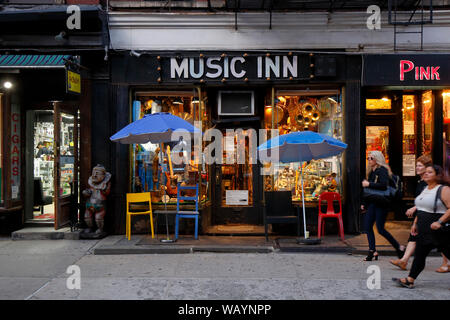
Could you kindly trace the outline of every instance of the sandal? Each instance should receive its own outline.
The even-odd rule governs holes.
[[[409,282],[407,278],[400,278],[402,279],[396,278],[392,278],[392,281],[396,282],[398,285],[411,289],[415,288],[414,287],[414,282]]]
[[[399,259],[397,260],[390,260],[390,263],[398,267],[403,270],[407,270],[407,263],[404,262]]]
[[[435,271],[439,273],[445,273],[450,272],[450,266],[448,265],[446,266],[441,266],[436,270]]]

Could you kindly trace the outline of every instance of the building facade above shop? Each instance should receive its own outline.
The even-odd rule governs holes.
[[[201,47],[207,50],[266,50],[298,48],[308,50],[337,50],[373,53],[394,51],[394,26],[388,23],[388,11],[381,11],[381,28],[371,30],[366,26],[370,15],[364,11],[330,12],[319,11],[299,12],[241,12],[237,14],[232,12],[171,12],[148,12],[136,10],[132,12],[116,11],[109,11],[109,24],[112,49],[123,50],[194,50]],[[450,34],[450,10],[433,11],[433,23],[423,25],[423,51],[448,51],[450,47],[450,39],[446,35]],[[417,34],[397,35],[397,47],[413,48],[420,47],[421,37]],[[397,30],[411,31],[416,30],[422,26],[397,26]]]

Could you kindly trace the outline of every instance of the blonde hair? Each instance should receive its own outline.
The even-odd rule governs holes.
[[[386,163],[385,158],[382,152],[378,151],[370,151],[369,154],[369,156],[373,157],[377,165],[381,167],[385,167],[388,171],[389,176],[392,176],[392,172],[390,166]],[[370,166],[368,166],[366,174],[367,178],[372,170]]]

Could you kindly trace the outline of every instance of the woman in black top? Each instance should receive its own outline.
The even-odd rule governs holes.
[[[374,258],[378,261],[378,253],[376,252],[375,237],[373,230],[373,224],[376,222],[378,233],[387,239],[396,250],[400,259],[403,255],[404,251],[404,246],[401,246],[384,227],[388,211],[388,201],[383,197],[370,197],[364,199],[362,210],[367,209],[364,220],[364,226],[367,234],[369,245],[369,254],[363,261],[370,261]],[[389,184],[389,178],[392,174],[390,168],[386,163],[383,154],[379,151],[370,151],[368,158],[368,162],[369,166],[368,170],[367,179],[363,180],[362,183],[363,188],[368,188],[380,190],[386,190]]]
[[[450,258],[450,232],[446,231],[446,225],[450,220],[450,187],[442,185],[447,183],[441,167],[436,165],[431,165],[426,168],[424,179],[427,183],[427,187],[423,191],[415,200],[415,204],[417,208],[417,214],[411,229],[411,234],[417,235],[414,259],[411,269],[407,277],[403,278],[392,278],[392,280],[402,287],[413,288],[415,280],[424,269],[427,257],[432,250],[436,248],[443,253],[445,257]]]
[[[430,156],[427,155],[423,155],[416,159],[416,173],[419,177],[419,180],[417,184],[415,194],[415,198],[422,193],[423,190],[427,187],[427,183],[423,180],[423,176],[425,172],[426,167],[432,164],[432,160]],[[401,259],[391,260],[390,259],[390,263],[402,269],[406,271],[408,262],[410,258],[414,252],[416,247],[416,236],[410,234],[405,252],[405,253]],[[406,211],[406,215],[410,218],[415,217],[416,211],[416,207],[414,206]]]

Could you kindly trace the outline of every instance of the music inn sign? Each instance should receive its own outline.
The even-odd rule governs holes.
[[[139,84],[191,83],[252,83],[274,81],[285,81],[285,82],[310,80],[314,71],[314,54],[300,54],[285,52],[279,53],[257,52],[206,52],[160,53],[156,52],[137,56],[124,55],[113,57],[112,70],[113,81],[120,83]]]
[[[186,57],[182,58],[170,57],[170,80],[189,79],[222,80],[235,79],[240,79],[244,80],[253,79],[265,80],[272,79],[284,79],[288,80],[309,79],[310,75],[310,71],[307,67],[309,64],[309,55],[300,56],[296,55],[252,55],[244,54],[241,56],[230,56],[223,54],[219,56],[212,56],[206,57],[202,55],[197,57]],[[298,67],[302,64],[303,68]]]

